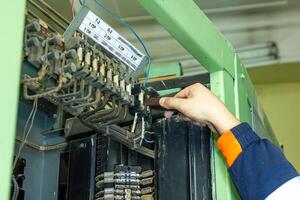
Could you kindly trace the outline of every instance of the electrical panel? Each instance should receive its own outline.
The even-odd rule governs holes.
[[[173,191],[175,196],[179,197],[183,195],[192,199],[192,193],[208,186],[210,175],[209,171],[210,161],[209,157],[203,157],[201,170],[206,173],[204,180],[197,189],[178,188],[171,181],[189,183],[183,174],[189,177],[193,177],[193,172],[187,170],[196,165],[181,162],[187,158],[187,151],[181,152],[179,147],[177,152],[170,151],[173,145],[180,144],[185,148],[195,148],[195,144],[185,136],[191,134],[188,123],[180,121],[178,116],[166,121],[163,116],[164,111],[147,104],[149,98],[159,98],[159,87],[154,82],[146,87],[139,79],[151,59],[142,53],[102,19],[83,5],[79,12],[63,33],[59,34],[51,24],[51,20],[46,22],[36,15],[29,8],[24,33],[24,55],[22,70],[21,92],[19,106],[19,116],[17,128],[16,155],[17,159],[26,160],[26,166],[16,161],[14,165],[16,170],[22,167],[22,177],[17,177],[23,194],[16,199],[35,200],[41,199],[76,200],[163,200],[168,199],[168,190]],[[209,152],[209,137],[194,138],[200,142],[205,140],[207,144],[201,151]],[[173,130],[180,130],[180,142],[176,144],[176,134]],[[197,129],[201,134],[205,134],[208,129]],[[171,168],[179,163],[182,168]],[[211,190],[207,190],[207,200]],[[191,183],[199,180],[191,179]],[[184,170],[180,176],[180,169]]]
[[[72,23],[65,33],[67,39],[57,33],[50,31],[47,25],[42,20],[35,19],[28,22],[25,32],[25,54],[29,62],[36,67],[38,71],[37,76],[33,77],[24,73],[23,84],[23,95],[25,99],[30,100],[38,98],[45,98],[54,104],[61,107],[65,111],[74,116],[85,126],[95,130],[109,134],[107,130],[112,130],[116,133],[117,137],[122,137],[123,140],[130,139],[127,143],[133,145],[137,148],[142,144],[150,122],[149,109],[142,104],[146,94],[146,90],[135,83],[137,79],[133,74],[141,70],[141,66],[147,58],[143,55],[136,69],[134,71],[130,65],[126,65],[110,52],[95,43],[87,34],[83,33],[80,29],[72,30],[74,25]],[[119,124],[134,117],[134,122],[132,130],[123,129],[117,126]],[[84,7],[83,10],[87,15],[93,14]],[[126,42],[129,47],[140,54],[134,47]],[[139,130],[135,131],[136,124],[140,124]],[[67,128],[72,126],[70,119]],[[77,18],[75,18],[73,23],[77,22]],[[125,41],[120,35],[119,38]]]

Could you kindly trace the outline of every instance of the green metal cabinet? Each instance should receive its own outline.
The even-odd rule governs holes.
[[[193,0],[139,0],[139,3],[167,30],[185,49],[207,69],[210,74],[211,89],[218,97],[222,99],[229,109],[242,121],[247,122],[253,125],[253,116],[258,116],[263,129],[269,128],[268,122],[259,105],[255,91],[247,72],[229,41],[224,37],[207,17],[195,3]],[[233,186],[227,171],[225,163],[219,151],[214,143],[211,161],[213,178],[213,198],[219,200],[225,200],[240,199]],[[264,136],[278,144],[270,128]],[[257,111],[258,115],[254,115],[253,111]],[[263,130],[255,130],[259,133]]]
[[[11,0],[9,1],[0,1],[0,23],[1,27],[0,48],[0,58],[1,62],[0,66],[1,70],[0,77],[0,89],[1,93],[0,108],[0,126],[1,130],[0,151],[0,200],[8,200],[10,195],[11,171],[15,138],[15,134],[17,115],[19,92],[19,86],[21,61],[22,55],[24,22],[25,4],[25,0]]]
[[[211,89],[217,96],[221,98],[233,113],[241,120],[253,124],[253,112],[256,111],[262,126],[259,127],[269,127],[267,120],[259,105],[254,88],[244,67],[231,44],[223,36],[195,3],[193,0],[138,0],[141,5],[196,59],[207,69],[210,74],[211,84]],[[19,81],[21,61],[24,21],[25,1],[23,0],[0,1],[0,17],[2,30],[0,40],[1,71],[0,88],[2,92],[0,108],[0,125],[1,129],[0,152],[1,163],[0,166],[0,199],[3,200],[9,199],[11,169],[13,154],[13,147],[15,139],[15,128],[17,116],[17,105],[19,90]],[[223,200],[230,200],[239,198],[234,188],[228,175],[225,163],[220,153],[214,144],[211,161],[213,172],[213,195],[214,199]],[[265,136],[277,143],[276,139],[270,130]]]

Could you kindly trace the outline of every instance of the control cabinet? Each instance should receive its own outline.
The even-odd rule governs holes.
[[[168,120],[163,117],[163,110],[147,106],[146,99],[160,97],[159,92],[163,88],[182,88],[194,83],[202,83],[212,90],[238,118],[251,124],[254,129],[263,136],[277,142],[260,107],[252,84],[245,69],[230,44],[216,29],[194,2],[186,2],[170,0],[163,1],[157,0],[149,1],[139,0],[140,4],[192,55],[208,70],[207,74],[173,78],[164,81],[162,86],[160,81],[152,81],[146,85],[138,79],[145,73],[150,58],[139,50],[87,7],[83,6],[72,22],[59,21],[54,17],[45,16],[45,11],[54,12],[41,1],[28,1],[25,15],[19,11],[23,9],[26,2],[22,1],[15,13],[19,18],[17,31],[6,36],[14,41],[15,52],[23,58],[20,62],[8,63],[21,73],[10,76],[6,82],[12,86],[11,94],[20,89],[19,95],[9,95],[11,102],[2,100],[6,110],[10,104],[11,112],[7,114],[3,126],[8,135],[7,139],[0,142],[7,152],[4,158],[0,173],[4,179],[1,195],[5,198],[32,200],[72,199],[85,200],[120,200],[215,199],[238,199],[227,172],[226,165],[215,145],[215,140],[207,127],[198,127],[183,121],[178,114]],[[192,21],[185,17],[192,14],[202,20]],[[212,47],[210,39],[215,39],[216,46]],[[180,13],[181,17],[175,17],[174,13]],[[9,75],[13,72],[6,69]],[[1,52],[5,53],[2,45]]]

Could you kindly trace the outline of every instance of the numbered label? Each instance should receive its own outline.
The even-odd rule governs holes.
[[[102,46],[108,51],[114,55],[125,64],[134,70],[136,70],[142,61],[145,56],[136,48],[132,45],[116,31],[100,18],[93,13],[94,12],[89,11],[85,17],[79,28],[81,31],[91,38],[96,42]]]

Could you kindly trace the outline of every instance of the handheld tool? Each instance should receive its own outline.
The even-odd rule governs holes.
[[[159,103],[160,98],[158,97],[153,97],[151,98],[146,98],[144,101],[144,105],[151,107],[153,109],[159,110],[172,111],[175,113],[178,113],[178,111],[174,109],[167,109],[161,106]]]

